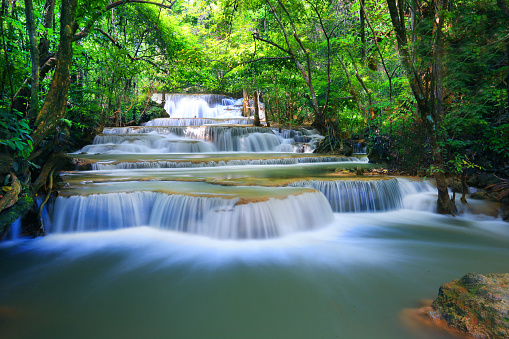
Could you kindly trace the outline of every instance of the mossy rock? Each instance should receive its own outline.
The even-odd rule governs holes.
[[[11,207],[4,210],[0,213],[0,240],[7,233],[12,223],[13,223],[19,218],[24,215],[29,211],[33,204],[33,199],[28,194],[28,192],[22,192],[17,202]]]
[[[431,306],[449,326],[474,338],[491,339],[509,338],[509,273],[501,274],[491,274],[483,275],[476,273],[468,273],[460,279],[445,284],[440,287],[439,294],[437,298]]]

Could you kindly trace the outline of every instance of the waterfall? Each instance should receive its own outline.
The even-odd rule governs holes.
[[[97,194],[83,196],[57,197],[54,207],[54,213],[48,230],[52,233],[85,232],[104,230],[112,230],[145,225],[180,232],[191,233],[221,239],[260,239],[278,237],[300,231],[318,228],[333,221],[333,212],[322,193],[312,192],[288,196],[282,199],[271,198],[266,201],[240,204],[237,198],[229,199],[214,197],[199,197],[184,195],[172,195],[156,192],[142,192]]]
[[[422,181],[403,179],[393,179],[383,180],[333,180],[327,181],[315,180],[296,182],[288,185],[294,187],[310,187],[318,190],[324,194],[329,202],[334,212],[377,212],[395,210],[401,208],[420,210],[429,210],[433,205],[434,201],[430,203],[429,196],[436,194],[436,189],[427,181]]]
[[[263,159],[234,159],[226,161],[205,161],[201,162],[179,161],[144,161],[130,162],[108,163],[91,163],[92,170],[104,170],[127,169],[138,169],[161,168],[198,168],[209,167],[232,166],[257,165],[289,165],[311,163],[347,162],[352,162],[351,159],[343,157],[333,157],[322,156],[320,157],[309,157],[287,158]]]
[[[103,134],[96,136],[92,145],[85,146],[79,153],[159,153],[210,152],[218,151],[225,152],[280,152],[281,139],[273,133],[271,129],[260,127],[250,127],[220,126],[168,126],[162,127],[158,126],[105,128]]]
[[[242,117],[239,117],[234,119],[219,119],[191,118],[162,118],[154,119],[143,125],[146,126],[198,126],[214,124],[222,124],[245,125],[252,124],[254,119]]]
[[[87,145],[80,150],[81,153],[97,154],[95,153],[110,154],[135,153],[195,153],[212,152],[216,150],[213,144],[202,140],[195,140],[183,138],[171,133],[165,135],[148,133],[146,134],[102,134],[95,137],[92,145]]]
[[[214,119],[219,118],[232,118],[241,117],[241,108],[242,103],[232,98],[223,95],[205,94],[190,95],[184,94],[166,94],[165,98],[166,102],[164,107],[172,119],[173,118],[182,118],[186,119],[193,118],[210,118]],[[162,94],[153,95],[153,99],[158,102],[162,102]]]
[[[366,154],[367,152],[367,146],[363,143],[354,143],[352,146],[354,155],[355,154]]]
[[[311,153],[323,137],[314,133],[314,131],[310,131],[303,129],[297,131],[287,130],[283,130],[280,134],[277,129],[272,129],[263,127],[224,125],[191,125],[193,126],[169,125],[163,126],[158,123],[150,124],[148,122],[145,126],[137,127],[119,127],[105,128],[102,135],[108,135],[112,134],[123,135],[131,134],[140,135],[150,134],[171,135],[197,140],[202,140],[212,142],[218,151],[225,152],[236,152],[240,151],[249,152],[278,152],[301,153]],[[250,136],[255,133],[264,134],[256,136]]]
[[[15,240],[19,239],[21,231],[21,218],[18,218],[15,222],[11,224],[10,228],[6,235],[6,239],[11,240]]]
[[[368,212],[387,211],[396,209],[401,206],[401,194],[397,179],[390,179],[388,180],[366,180],[362,181],[348,180],[321,181],[315,180],[296,182],[289,185],[295,187],[310,187],[318,190],[324,194],[329,202],[334,212]]]

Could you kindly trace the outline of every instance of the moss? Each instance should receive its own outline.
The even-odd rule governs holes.
[[[17,202],[11,207],[5,210],[0,213],[0,240],[3,235],[7,232],[12,224],[19,218],[26,214],[30,209],[34,203],[33,198],[25,193],[21,193]]]

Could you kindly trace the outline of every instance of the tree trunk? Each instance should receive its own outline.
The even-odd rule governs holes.
[[[31,78],[31,83],[30,106],[28,115],[29,119],[35,117],[39,111],[38,106],[39,98],[38,100],[39,88],[39,52],[36,40],[35,33],[35,25],[34,18],[33,5],[32,0],[25,0],[25,7],[26,19],[27,31],[29,38],[30,45],[31,67],[32,71]]]
[[[365,0],[360,0],[360,8],[359,12],[360,22],[360,28],[361,48],[361,56],[363,60],[365,59],[366,55],[366,47],[365,26],[365,14],[363,9],[365,4]]]
[[[270,127],[270,122],[269,107],[270,100],[268,96],[267,98],[265,108],[265,116],[266,126],[269,127]]]
[[[418,110],[423,121],[425,122],[427,133],[430,138],[430,145],[432,150],[433,160],[433,174],[436,180],[438,193],[437,208],[437,212],[442,213],[448,213],[454,215],[455,211],[455,206],[451,201],[448,192],[440,143],[443,138],[441,135],[441,122],[444,114],[442,80],[443,73],[441,61],[444,55],[442,32],[443,18],[438,10],[432,15],[429,14],[421,20],[430,20],[434,26],[432,49],[433,47],[434,58],[432,64],[421,72],[417,71],[409,50],[404,14],[405,10],[405,2],[393,0],[387,0],[391,20],[395,31],[398,44],[398,49],[401,61],[406,71],[410,86],[417,103]],[[427,79],[423,79],[419,74],[429,74],[429,68],[431,72],[432,91],[425,91]],[[434,9],[438,6],[442,9],[443,5],[433,0],[433,4],[429,7]]]
[[[243,102],[242,115],[245,117],[249,117],[250,115],[249,104],[249,100],[248,95],[246,90],[244,88],[243,93]]]
[[[35,149],[45,137],[54,131],[60,119],[64,118],[66,109],[68,91],[70,84],[70,66],[72,61],[73,51],[73,37],[78,27],[74,20],[76,4],[77,0],[63,0],[60,19],[61,23],[60,34],[60,42],[57,57],[57,64],[50,87],[43,106],[37,117],[35,124],[37,128],[32,134],[33,144]]]
[[[437,185],[438,193],[437,212],[443,214],[449,214],[454,215],[456,212],[456,207],[453,201],[451,201],[448,191],[448,187],[444,171],[444,163],[440,143],[445,140],[444,132],[441,126],[442,121],[445,114],[444,109],[443,96],[443,65],[442,61],[444,57],[443,35],[442,32],[443,18],[438,11],[437,16],[434,40],[432,74],[433,89],[431,94],[433,99],[433,130],[429,131],[433,150],[434,165],[436,169],[435,178]],[[446,7],[445,1],[436,0],[438,6],[442,9]]]
[[[259,115],[259,91],[254,91],[253,95],[254,99],[254,126],[261,126]]]
[[[162,104],[161,104],[163,109],[165,108],[166,102],[166,94],[163,90],[162,95]]]
[[[46,0],[44,7],[44,26],[46,29],[53,28],[54,22],[55,0]],[[39,49],[40,63],[40,67],[42,67],[50,57],[49,49],[50,43],[46,34],[43,34],[40,39],[38,49]]]

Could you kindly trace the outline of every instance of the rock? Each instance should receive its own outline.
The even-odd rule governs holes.
[[[479,174],[470,176],[467,180],[467,184],[470,186],[478,187],[480,188],[484,188],[490,185],[493,185],[501,181],[500,180],[500,179],[490,173],[481,173]]]
[[[441,286],[436,300],[432,303],[430,313],[431,317],[438,317],[445,321],[448,326],[474,338],[493,339],[509,338],[509,273],[501,274],[491,274],[483,275],[476,273],[469,273],[458,280],[454,280]]]
[[[449,188],[450,187],[452,191],[458,193],[462,193],[462,184],[460,179],[456,178],[450,178],[446,180]]]

